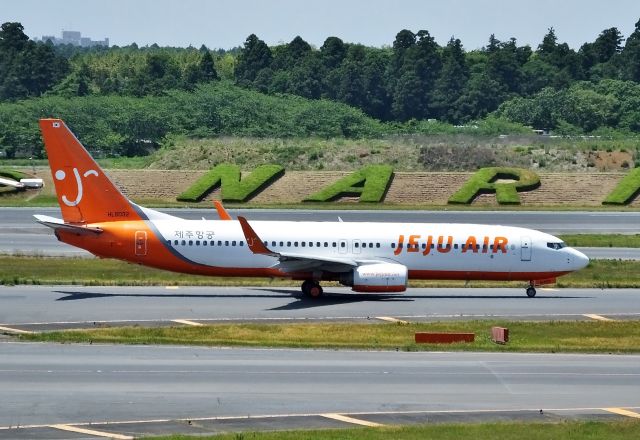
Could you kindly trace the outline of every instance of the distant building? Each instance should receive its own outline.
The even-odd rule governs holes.
[[[75,31],[62,31],[60,39],[54,36],[47,35],[43,35],[41,39],[42,42],[51,41],[55,45],[61,45],[70,44],[74,46],[87,47],[102,46],[109,47],[109,38],[105,38],[104,40],[93,40],[88,37],[82,37],[81,32]]]

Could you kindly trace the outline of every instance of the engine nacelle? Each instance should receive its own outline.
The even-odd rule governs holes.
[[[405,292],[408,278],[408,271],[406,266],[400,264],[388,263],[375,263],[373,264],[367,264],[356,268],[340,280],[341,283],[352,287],[352,290],[356,292]]]

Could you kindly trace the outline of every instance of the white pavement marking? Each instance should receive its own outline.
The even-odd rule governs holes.
[[[70,425],[60,424],[55,425],[50,425],[51,428],[72,432],[114,439],[121,440],[133,440],[135,437],[113,433],[106,432],[93,430]]]
[[[37,332],[17,329],[9,327],[1,326],[0,327],[0,331],[3,331],[8,333],[19,334],[33,334]]]
[[[339,414],[335,413],[328,413],[324,414],[321,414],[321,416],[327,418],[344,422],[354,424],[366,426],[371,427],[377,427],[386,426],[382,424],[354,418]]]
[[[615,320],[596,314],[584,314],[583,316],[587,317],[588,318],[600,321],[613,321]]]
[[[624,409],[622,408],[614,407],[612,408],[602,408],[603,410],[616,414],[634,418],[640,418],[640,413]]]
[[[404,324],[408,324],[408,321],[406,321],[399,319],[391,317],[383,316],[378,316],[380,317],[375,317],[375,319],[381,320],[389,322],[392,322]]]
[[[184,319],[175,319],[171,321],[173,322],[192,326],[202,326],[205,324],[202,324],[202,323]]]

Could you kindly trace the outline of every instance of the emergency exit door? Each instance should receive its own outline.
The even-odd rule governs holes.
[[[147,256],[147,231],[135,231],[135,256]]]
[[[521,261],[531,261],[532,250],[531,247],[531,241],[530,237],[521,237]]]

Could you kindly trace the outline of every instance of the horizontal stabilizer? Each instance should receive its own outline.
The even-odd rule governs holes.
[[[103,232],[103,230],[99,228],[77,225],[66,223],[61,219],[56,218],[44,215],[34,215],[37,221],[42,224],[55,230],[63,230],[71,232],[78,234],[99,234]]]

